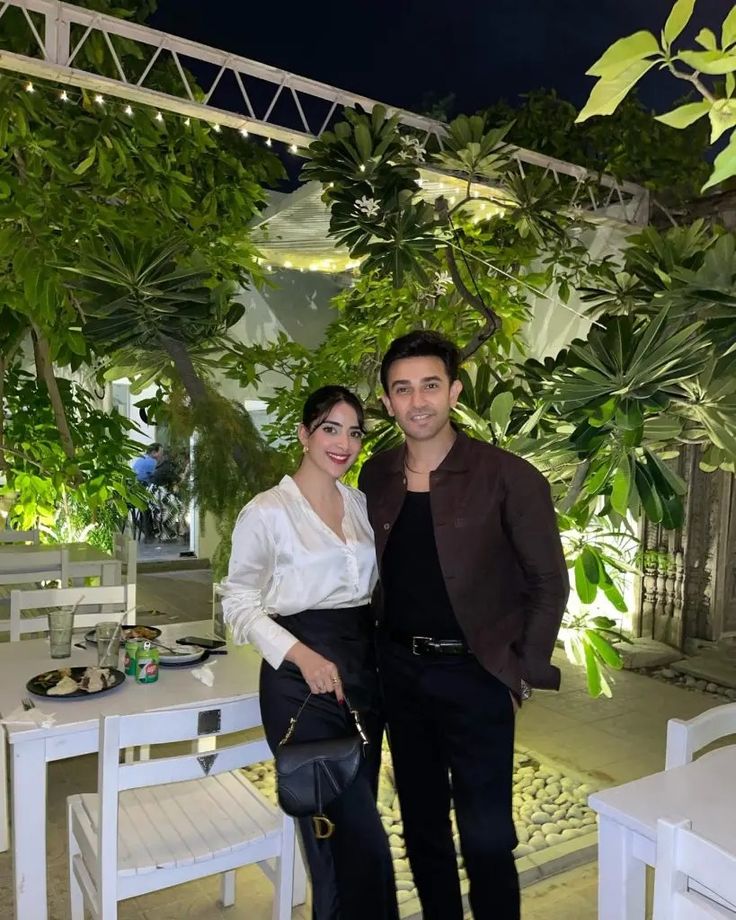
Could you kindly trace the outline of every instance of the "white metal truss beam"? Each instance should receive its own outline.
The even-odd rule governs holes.
[[[344,107],[372,110],[376,101],[233,54],[134,23],[54,0],[0,0],[0,68],[84,89],[261,136],[303,148],[326,130]],[[648,192],[636,184],[590,173],[585,168],[517,147],[513,156],[522,175],[527,166],[540,167],[555,177],[568,176],[576,178],[590,199],[590,210],[637,226],[648,222]],[[19,8],[36,46],[35,55],[19,55],[3,46],[2,18],[10,8]],[[109,53],[108,64],[114,65],[115,77],[80,67],[79,52],[92,35],[100,35]],[[425,142],[434,136],[441,148],[446,126],[441,122],[387,105],[387,112],[398,115],[400,124],[419,132]],[[162,92],[147,84],[156,63],[172,59],[182,81],[178,93]],[[138,45],[148,63],[138,78],[126,73],[114,43],[122,38]],[[194,92],[184,71],[204,65],[215,73],[205,93]],[[236,108],[229,98],[225,109],[212,101],[224,78],[230,82],[232,97],[236,86],[239,97]]]

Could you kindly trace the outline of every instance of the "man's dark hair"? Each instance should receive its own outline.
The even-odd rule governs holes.
[[[343,386],[335,385],[329,385],[322,387],[310,394],[304,405],[302,417],[302,423],[310,434],[326,419],[333,408],[343,402],[353,408],[356,413],[358,425],[361,431],[365,431],[364,408],[359,398],[351,391]]]
[[[380,377],[384,391],[388,393],[388,373],[392,364],[399,360],[416,357],[436,357],[441,359],[451,382],[455,381],[458,377],[460,361],[460,354],[458,348],[450,341],[438,333],[430,330],[416,330],[394,340],[389,347],[381,363]]]
[[[146,452],[147,455],[152,455],[160,450],[162,446],[159,442],[154,442],[147,447]]]

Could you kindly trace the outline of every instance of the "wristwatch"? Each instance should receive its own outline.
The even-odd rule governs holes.
[[[521,690],[520,694],[522,701],[526,701],[530,699],[532,695],[533,691],[531,686],[525,681],[521,678]]]

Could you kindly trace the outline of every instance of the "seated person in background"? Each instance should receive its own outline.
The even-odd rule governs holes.
[[[161,444],[157,443],[153,443],[147,448],[145,453],[134,460],[132,464],[132,468],[136,476],[139,483],[149,484],[155,469],[163,457],[163,450]]]

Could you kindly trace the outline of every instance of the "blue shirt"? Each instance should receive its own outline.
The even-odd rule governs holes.
[[[134,460],[132,464],[132,468],[136,475],[138,481],[142,483],[149,483],[152,475],[157,465],[157,461],[150,455],[144,455]]]

